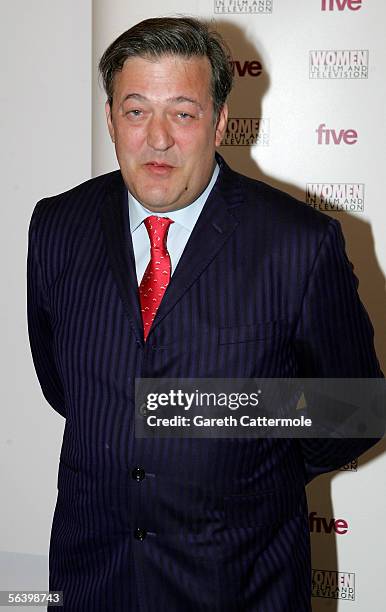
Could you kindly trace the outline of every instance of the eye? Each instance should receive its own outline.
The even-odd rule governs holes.
[[[185,112],[180,112],[176,115],[180,118],[184,120],[191,118],[193,118],[193,115],[189,114]]]
[[[132,109],[128,111],[127,111],[126,115],[136,118],[141,116],[142,112],[141,110],[137,109]]]

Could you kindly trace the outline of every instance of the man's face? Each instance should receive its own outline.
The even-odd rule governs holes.
[[[126,186],[137,200],[154,212],[163,212],[181,208],[191,203],[200,195],[207,185],[213,172],[215,147],[221,144],[227,121],[227,109],[225,105],[215,123],[211,93],[211,68],[209,60],[205,57],[163,56],[157,59],[136,57],[127,59],[122,70],[115,75],[112,110],[106,102],[106,114],[110,135],[115,144],[116,154]]]

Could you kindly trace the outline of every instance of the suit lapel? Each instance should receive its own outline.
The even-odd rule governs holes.
[[[134,254],[129,222],[128,199],[128,193],[120,171],[116,171],[113,175],[111,180],[106,187],[106,196],[101,209],[101,220],[109,262],[123,303],[137,340],[143,345],[143,327],[140,306]]]
[[[238,225],[233,209],[243,201],[241,190],[237,176],[219,155],[215,155],[221,169],[218,178],[207,200],[193,230],[165,293],[153,323],[150,333],[154,330],[202,273],[225,243]],[[140,306],[134,254],[130,230],[127,195],[127,190],[120,171],[114,172],[106,188],[107,193],[101,209],[101,221],[110,265],[129,319],[137,340],[143,345],[143,327]]]
[[[219,176],[207,200],[190,236],[185,248],[164,295],[151,328],[150,334],[169,312],[191,286],[199,277],[228,239],[238,225],[238,220],[232,213],[234,207],[239,205],[242,201],[241,189],[236,175],[219,155],[215,155],[220,167]]]

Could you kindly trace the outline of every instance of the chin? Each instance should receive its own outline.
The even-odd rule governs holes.
[[[147,191],[139,192],[139,201],[146,207],[151,208],[155,208],[160,209],[166,206],[170,205],[171,199],[166,196],[168,195],[163,192],[157,192],[153,191]]]

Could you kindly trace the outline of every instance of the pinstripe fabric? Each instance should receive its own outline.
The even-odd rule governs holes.
[[[375,440],[330,441],[277,439],[270,440],[234,439],[134,439],[134,377],[376,377],[382,375],[374,352],[372,326],[357,296],[357,282],[345,254],[340,224],[264,184],[233,173],[219,156],[220,176],[198,220],[161,303],[146,344],[143,337],[125,186],[119,171],[97,177],[65,193],[40,201],[33,211],[29,233],[27,289],[28,323],[32,356],[43,393],[52,407],[66,418],[58,475],[58,493],[50,541],[50,589],[64,591],[64,610],[70,612],[190,612],[305,612],[310,610],[310,550],[304,483],[319,473],[336,468],[368,448]],[[131,476],[135,466],[145,469],[145,479],[138,481]],[[136,527],[148,530],[143,541],[133,537]]]

